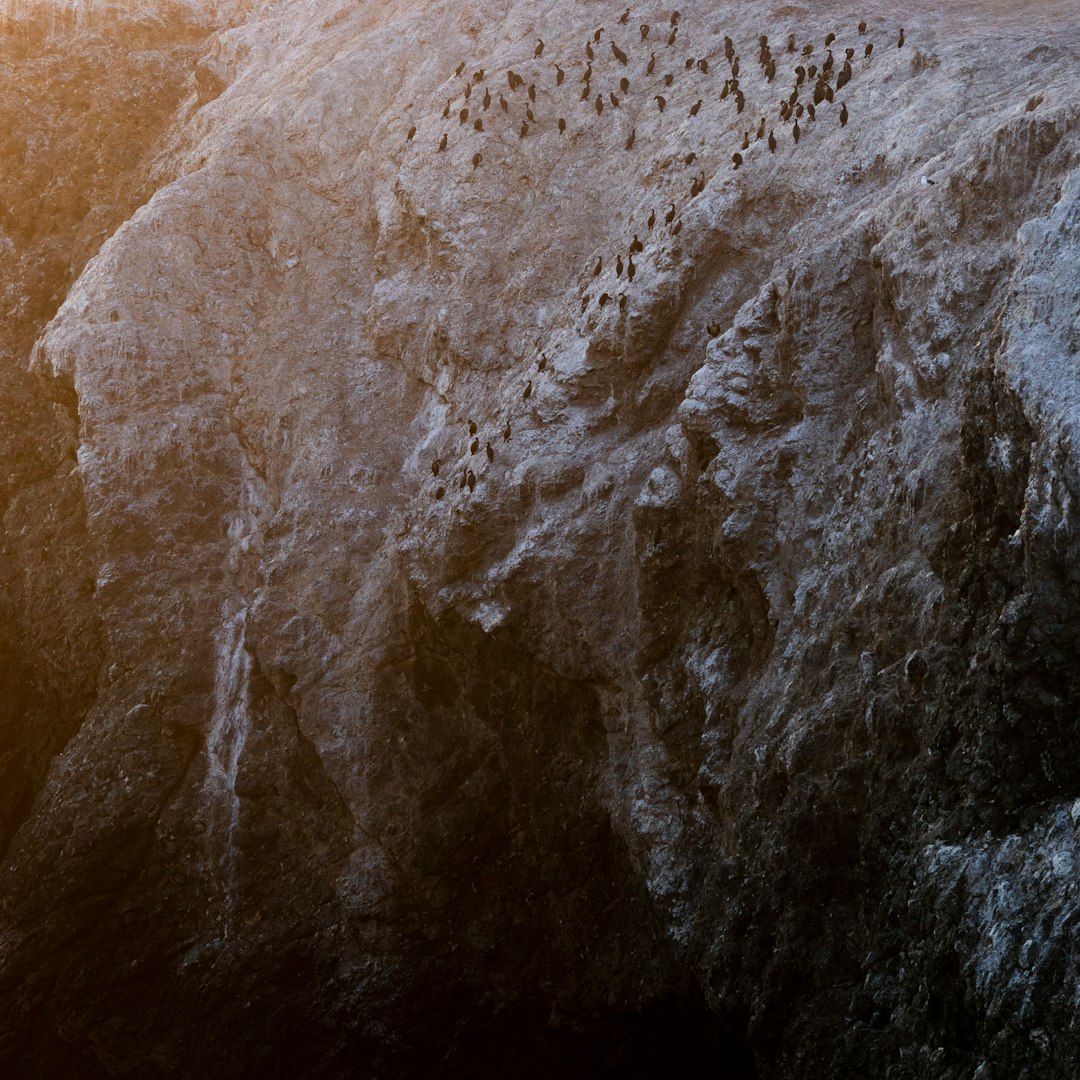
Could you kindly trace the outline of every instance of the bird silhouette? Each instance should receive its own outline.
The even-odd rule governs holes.
[[[544,43],[542,39],[537,39],[537,43],[534,52],[534,58],[538,58],[541,57],[544,49]]]
[[[659,95],[655,95],[654,98],[658,104],[658,108],[661,113],[664,111],[666,104],[666,100],[663,96]]]
[[[560,66],[556,65],[556,86],[562,85],[565,78],[565,72]]]

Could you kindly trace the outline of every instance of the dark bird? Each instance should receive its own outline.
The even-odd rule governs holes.
[[[798,103],[795,107],[794,115],[798,118],[801,118],[804,114],[804,107],[802,103]]]
[[[708,59],[702,58],[697,61],[697,67],[704,73],[708,73],[709,68]]]
[[[816,112],[815,107],[812,103],[808,103],[806,107],[806,112],[812,122],[816,120]]]
[[[451,105],[451,101],[448,99],[446,106],[443,111],[442,115],[444,119],[449,117]]]
[[[677,25],[681,17],[681,13],[677,10],[673,10],[670,21],[670,24],[673,28]]]
[[[905,38],[904,31],[902,28],[899,32],[899,35],[897,43],[897,47],[900,48],[905,44]]]
[[[691,192],[690,197],[694,198],[703,191],[705,186],[704,173],[701,173],[699,177],[695,178],[691,186]]]
[[[655,68],[656,57],[655,53],[652,53],[648,64],[646,70],[646,75],[653,75]]]
[[[695,61],[694,57],[688,57],[685,63],[685,70],[690,70],[694,67]]]
[[[677,27],[672,29],[668,36],[667,41],[668,47],[673,46],[677,36]]]
[[[659,95],[655,95],[654,98],[658,105],[659,110],[662,114],[666,105],[666,100],[663,96]]]
[[[860,35],[865,34],[867,27],[866,21],[861,21],[858,26],[858,30]]]
[[[777,141],[774,132],[770,131],[768,142],[769,148],[771,152],[775,153],[777,146]]]
[[[508,102],[504,98],[501,94],[499,100],[501,109],[505,112],[508,112],[509,108]]]
[[[667,73],[664,77],[664,83],[665,87],[669,87],[673,85],[674,73]]]
[[[756,139],[760,140],[765,137],[766,125],[766,121],[765,117],[762,117],[756,134]]]
[[[538,362],[538,370],[542,372],[546,369],[547,363],[547,359],[546,354],[542,353]]]
[[[544,43],[542,39],[537,39],[537,43],[536,47],[534,51],[534,58],[538,58],[541,57],[544,49]]]
[[[482,161],[482,153],[476,152],[473,157],[472,162],[474,170],[477,168]]]
[[[557,122],[560,134],[564,133],[566,129],[566,120],[563,118],[559,118]]]
[[[823,75],[827,74],[832,71],[834,64],[834,58],[830,49],[822,66],[822,71]]]
[[[471,97],[471,84],[466,84],[463,95],[464,99],[467,100]]]
[[[818,70],[816,65],[810,65],[807,72],[808,78],[812,80],[817,76]]]
[[[654,227],[655,223],[655,209],[651,209],[647,219],[647,227],[650,231]]]
[[[629,89],[629,79],[625,77],[620,79],[620,89],[623,94],[627,93]]]
[[[464,471],[462,474],[459,487],[462,490],[466,489],[468,477],[468,472]]]
[[[612,92],[609,96],[612,107],[618,108],[620,99]]]
[[[871,56],[873,49],[873,43],[871,42],[867,44],[864,53],[864,57],[868,58]]]
[[[848,79],[850,79],[853,73],[850,61],[851,57],[846,57],[841,73],[843,75]]]
[[[789,105],[794,106],[798,99],[798,89],[794,89],[788,99]]]
[[[724,100],[729,95],[730,91],[730,81],[725,80],[720,95],[720,100]]]
[[[789,103],[785,101],[780,104],[779,115],[781,120],[786,122],[790,118],[791,110]]]
[[[486,90],[482,103],[484,110],[486,110],[490,107],[491,101],[491,95],[489,90]]]
[[[507,77],[510,90],[513,91],[524,84],[524,79],[512,71],[508,71]]]
[[[512,429],[509,420],[508,420],[504,429],[502,433],[504,441],[509,441],[511,437],[512,433]]]
[[[619,19],[618,22],[621,24],[626,24],[628,21],[630,13],[630,8],[627,8]]]
[[[461,108],[459,115],[459,119],[460,123],[464,123],[468,120],[469,116],[469,108]]]
[[[594,52],[591,43],[587,41],[586,45],[585,50],[587,58],[591,61],[594,57]]]
[[[822,82],[818,82],[815,87],[813,98],[814,104],[817,105],[821,103],[827,96],[826,86]]]
[[[603,102],[602,95],[598,92],[595,99],[595,108],[598,115],[601,115],[603,110]]]
[[[636,137],[636,127],[631,132],[627,139],[625,146],[626,150],[630,150],[633,148]]]
[[[482,132],[483,130],[483,123],[482,119],[478,118],[474,122],[473,126],[475,131]]]
[[[808,56],[812,55],[814,47],[812,43],[807,43],[803,48],[802,53],[804,56]]]
[[[455,70],[455,77],[459,77],[462,73],[466,65],[463,60]]]
[[[473,471],[470,469],[467,474],[467,482],[470,493],[471,493],[475,490],[476,482],[476,477]]]
[[[489,441],[488,443],[487,441],[485,450],[489,463],[494,462],[495,452]]]
[[[479,83],[483,81],[484,77],[484,69],[480,69],[473,73],[473,80],[475,83]]]
[[[846,103],[842,105],[839,117],[841,126],[846,126],[849,116]]]
[[[470,420],[468,423],[469,433],[470,436],[475,436],[478,431],[478,426],[474,420]]]
[[[603,307],[609,302],[610,298],[609,294],[605,292],[600,294],[598,298],[598,306]]]
[[[745,106],[745,98],[741,90],[736,92],[737,113],[741,114]]]
[[[624,268],[623,260],[620,254],[616,261],[616,274],[617,278],[621,278]]]
[[[824,84],[825,98],[826,102],[832,103],[834,99],[834,89],[827,83]]]
[[[587,85],[588,85],[591,79],[592,69],[592,65],[590,61],[582,77],[582,81]]]
[[[528,90],[528,94],[529,98],[532,102],[536,102],[536,88],[535,84],[530,84]]]
[[[643,251],[643,245],[640,241],[637,234],[635,233],[629,248],[629,254],[632,255]]]
[[[842,70],[837,78],[836,89],[841,90],[850,80],[850,74],[846,71]]]
[[[690,116],[697,116],[703,103],[704,102],[700,99],[690,108],[689,113]]]
[[[478,438],[474,438],[470,446],[470,453],[473,454],[477,453],[479,449],[479,442]]]
[[[447,147],[448,137],[445,132],[442,136],[438,149],[439,152],[445,151]]]
[[[691,152],[685,156],[684,161],[684,165],[687,166],[691,165],[696,159],[697,156],[695,152]]]
[[[436,487],[435,498],[440,501],[445,495],[445,487],[441,486]]]
[[[585,84],[583,88],[580,100],[585,101],[589,99],[591,95],[591,93],[589,84]]]
[[[725,36],[724,40],[725,58],[729,63],[733,60],[735,55],[734,50],[734,44],[730,36]]]
[[[801,135],[801,132],[798,121],[796,120],[793,127],[793,137],[796,144],[798,143]]]
[[[671,203],[670,209],[665,216],[665,223],[670,225],[675,218],[676,215],[675,204]]]
[[[681,219],[676,222],[671,231],[673,236],[678,236],[681,231],[682,227],[682,223]]]
[[[650,29],[649,24],[641,24],[640,29],[641,41],[645,41],[648,37]]]
[[[768,39],[767,35],[763,35],[759,36],[759,47],[762,49],[766,49],[768,46]]]
[[[565,73],[563,69],[556,64],[556,85],[558,86],[562,84],[565,78]]]
[[[806,78],[806,69],[801,64],[795,68],[796,80],[796,86],[801,86],[804,82]]]
[[[520,127],[519,132],[519,138],[523,138],[527,136],[529,129],[529,125],[527,121],[523,121]]]
[[[742,139],[741,149],[745,151],[750,148],[750,141],[749,132],[744,132],[743,141]]]
[[[598,256],[598,258],[593,270],[592,276],[596,277],[600,275],[602,271],[602,256]]]
[[[437,477],[439,473],[442,463],[441,459],[437,458],[431,463],[431,468],[433,476]]]
[[[407,133],[407,141],[411,141],[414,137],[416,133],[416,126],[411,126]]]
[[[593,41],[597,43],[600,41],[604,28],[600,27],[594,32]]]
[[[732,76],[737,78],[740,72],[740,62],[739,57],[736,57],[731,65],[731,70]]]
[[[628,257],[627,268],[627,277],[629,282],[633,282],[637,269],[634,263],[632,254]]]
[[[528,380],[525,388],[523,394],[523,399],[527,400],[531,397],[532,391],[532,384],[531,380]]]
[[[741,167],[744,159],[740,153],[736,152],[732,156],[733,165],[735,170]]]
[[[796,38],[795,34],[791,34],[788,39],[787,46],[787,53],[795,53],[797,48],[796,43]]]
[[[621,64],[626,65],[628,61],[628,55],[613,42],[612,41],[611,48],[614,56]]]
[[[845,56],[847,61],[853,60],[855,53],[855,49],[852,47],[847,47],[845,50]]]
[[[824,41],[825,48],[829,46],[835,41],[836,37],[835,33],[830,32],[826,37]]]
[[[618,302],[620,312],[625,311],[627,304],[627,297],[625,293],[620,295]]]
[[[581,312],[583,315],[588,306],[589,300],[588,294],[583,294],[581,301]]]
[[[775,77],[776,73],[776,63],[770,60],[765,69],[766,80],[771,83]]]

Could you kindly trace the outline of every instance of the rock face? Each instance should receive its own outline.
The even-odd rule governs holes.
[[[1080,894],[1080,37],[1070,5],[905,4],[903,37],[889,5],[704,3],[629,11],[597,2],[284,0],[230,11],[101,8],[60,25],[31,8],[6,20],[1,70],[0,597],[0,1072],[19,1079],[681,1075],[704,1058],[726,1077],[1071,1078],[1079,1074]]]

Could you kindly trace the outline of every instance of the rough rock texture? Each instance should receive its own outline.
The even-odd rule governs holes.
[[[1080,35],[1071,4],[842,5],[686,2],[673,34],[671,9],[586,3],[285,0],[231,11],[99,9],[60,26],[29,9],[6,21],[0,64],[0,404],[0,1070],[6,1078],[683,1075],[704,1056],[718,1077],[1071,1078],[1080,1073],[1080,831]],[[831,94],[852,47],[851,78],[794,131],[777,115],[803,67],[824,65],[832,32]],[[724,51],[727,34],[740,60],[738,93]]]

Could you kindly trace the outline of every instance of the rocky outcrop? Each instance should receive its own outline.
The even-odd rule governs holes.
[[[1077,385],[1080,39],[1064,11],[908,5],[902,45],[893,11],[738,3],[630,11],[600,5],[308,1],[213,12],[165,8],[134,18],[104,9],[40,41],[27,14],[3,46],[4,160],[3,564],[5,712],[0,721],[0,1064],[15,1077],[647,1075],[708,1059],[730,1077],[1072,1077],[1075,1073],[1078,644]]]

